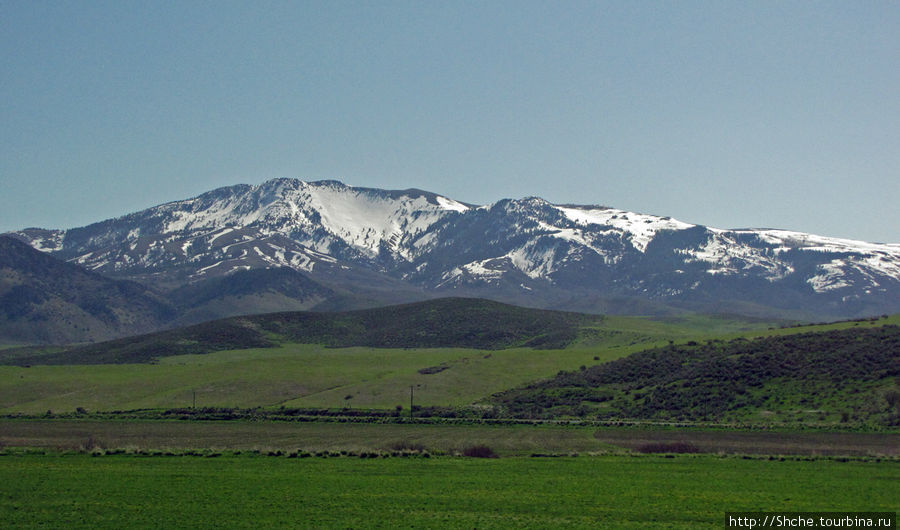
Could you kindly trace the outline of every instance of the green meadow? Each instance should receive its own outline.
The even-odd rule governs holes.
[[[292,458],[255,455],[204,457],[168,457],[10,454],[0,457],[0,480],[4,485],[0,506],[0,517],[8,527],[120,528],[124,527],[259,528],[271,527],[332,528],[647,528],[721,528],[727,511],[895,511],[900,490],[900,464],[893,462],[766,460],[708,456],[681,457],[631,456],[478,459],[445,457],[421,458]]]
[[[420,349],[330,348],[314,345],[288,345],[276,348],[215,352],[211,354],[167,357],[154,364],[33,366],[29,367],[1,366],[0,374],[0,413],[34,413],[74,411],[78,406],[90,410],[128,410],[144,408],[198,407],[311,407],[340,408],[347,407],[392,409],[398,405],[408,408],[413,385],[415,405],[465,405],[496,392],[536,379],[552,376],[558,371],[576,369],[601,354],[604,360],[630,353],[630,348],[598,350],[573,349],[559,350],[516,349],[493,351],[458,349]],[[419,373],[433,367],[442,367],[437,373]]]
[[[220,351],[212,353],[162,357],[152,363],[133,364],[0,366],[0,414],[25,413],[70,412],[80,407],[90,411],[132,410],[145,408],[200,407],[290,407],[394,409],[398,405],[408,408],[412,386],[415,406],[458,406],[472,404],[493,394],[540,379],[550,378],[562,370],[572,370],[615,359],[647,348],[675,341],[766,332],[769,323],[694,316],[665,322],[641,317],[606,317],[601,324],[584,328],[575,343],[564,349],[515,348],[492,350],[453,348],[382,348],[360,347],[337,348],[308,344],[284,343],[276,347]]]

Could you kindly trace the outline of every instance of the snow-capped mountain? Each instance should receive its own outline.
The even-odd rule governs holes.
[[[454,293],[485,297],[544,307],[595,309],[588,300],[620,297],[653,300],[676,306],[723,311],[766,313],[769,308],[812,315],[846,317],[900,311],[900,245],[875,244],[772,229],[725,230],[600,206],[554,205],[540,198],[508,199],[484,206],[473,206],[421,190],[391,191],[351,187],[335,181],[305,182],[292,179],[275,179],[256,186],[240,185],[218,189],[191,199],[165,204],[126,216],[71,230],[26,229],[13,234],[36,248],[99,273],[150,282],[167,289],[248,269],[290,267],[328,285],[351,291],[377,280],[423,297]]]
[[[37,248],[100,273],[129,276],[163,275],[193,280],[232,273],[239,270],[284,266],[307,272],[317,268],[350,268],[352,263],[372,266],[380,262],[412,260],[415,249],[408,244],[446,214],[467,211],[469,206],[436,195],[416,190],[397,192],[349,187],[333,180],[310,183],[290,179],[275,179],[258,186],[240,185],[218,189],[191,199],[169,203],[119,218],[65,231],[30,229],[15,233]]]

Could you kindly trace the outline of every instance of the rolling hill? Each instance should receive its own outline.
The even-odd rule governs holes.
[[[553,378],[498,394],[490,400],[516,417],[587,417],[609,420],[620,419],[683,422],[810,423],[867,422],[876,425],[900,426],[900,327],[895,316],[888,325],[886,319],[863,321],[852,327],[822,331],[782,334],[746,339],[694,341],[646,350],[608,363],[560,373]]]
[[[779,328],[775,323],[718,318],[657,319],[579,314],[522,308],[485,300],[442,299],[377,309],[335,313],[293,312],[230,318],[167,331],[68,348],[0,349],[0,410],[19,412],[69,411],[79,408],[102,411],[185,407],[195,399],[205,407],[288,407],[393,409],[408,402],[413,387],[421,414],[676,423],[690,422],[764,425],[880,427],[895,425],[900,347],[900,316],[802,327]]]
[[[518,347],[543,348],[563,348],[578,338],[583,327],[603,321],[602,316],[523,308],[485,300],[448,298],[374,309],[332,313],[310,312],[289,312],[228,318],[181,328],[63,349],[50,354],[24,355],[15,350],[0,351],[0,363],[23,365],[48,364],[106,364],[151,362],[167,356],[211,353],[216,351],[275,347],[282,343],[318,344],[336,348],[359,346],[382,348],[463,348],[490,350]]]

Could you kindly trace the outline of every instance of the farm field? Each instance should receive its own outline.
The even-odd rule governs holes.
[[[543,528],[650,527],[687,528],[721,528],[726,511],[895,511],[900,490],[900,466],[897,462],[779,461],[708,456],[624,456],[478,459],[449,457],[365,459],[355,458],[290,458],[246,455],[218,457],[166,457],[10,454],[0,457],[0,480],[4,484],[0,513],[5,525],[16,527],[114,528],[129,527],[208,527],[501,528],[518,527]]]
[[[397,444],[417,445],[433,452],[451,453],[467,446],[482,444],[490,446],[501,455],[526,455],[536,452],[557,452],[561,453],[607,451],[616,448],[594,437],[595,429],[554,426],[528,426],[436,425],[314,422],[308,423],[230,421],[226,422],[162,421],[0,420],[0,442],[6,446],[72,450],[90,449],[89,445],[111,449],[120,448],[144,450],[188,449],[284,451],[388,451]]]
[[[101,449],[168,450],[205,449],[219,451],[235,450],[284,451],[389,451],[399,446],[418,447],[436,454],[455,454],[472,445],[487,445],[501,456],[527,456],[532,454],[621,453],[641,450],[644,445],[686,443],[705,453],[785,455],[840,455],[900,458],[900,434],[848,432],[790,432],[641,428],[603,428],[569,425],[449,425],[312,422],[232,421],[118,421],[74,420],[0,420],[0,446],[41,448],[62,451],[88,451]]]

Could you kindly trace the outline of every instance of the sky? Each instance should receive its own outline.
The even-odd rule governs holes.
[[[900,243],[900,3],[893,1],[541,1],[275,1],[0,1],[0,232],[30,227],[73,228],[238,183],[257,184],[275,177],[340,180],[350,185],[390,189],[420,188],[475,205],[536,195],[555,203],[604,205],[721,228],[772,227],[875,242]]]

